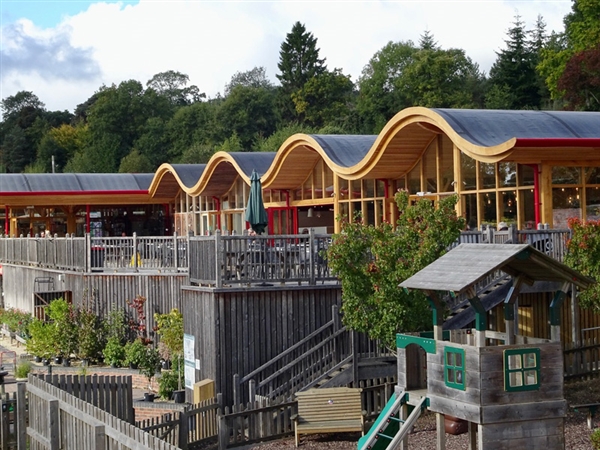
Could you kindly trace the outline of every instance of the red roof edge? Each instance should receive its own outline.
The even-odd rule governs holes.
[[[0,191],[0,196],[36,196],[59,195],[73,196],[80,195],[78,196],[87,195],[132,195],[149,194],[148,190],[116,190],[114,191],[33,191],[29,192],[15,191]]]
[[[517,138],[516,141],[515,147],[595,147],[600,146],[600,138]]]

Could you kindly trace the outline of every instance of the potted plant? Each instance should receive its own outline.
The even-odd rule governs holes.
[[[181,390],[181,380],[182,362],[179,358],[174,360],[172,370],[163,371],[158,381],[159,386],[159,390],[158,392],[161,397],[167,399],[173,399],[177,403],[183,403],[185,400],[185,390]]]
[[[54,351],[55,361],[58,365],[64,361],[68,361],[71,356],[77,349],[78,334],[79,330],[75,321],[75,313],[71,304],[61,298],[51,302],[45,311],[50,322],[48,325],[51,328],[50,337]]]
[[[40,361],[43,360],[48,360],[53,357],[54,349],[52,342],[52,329],[45,323],[38,319],[34,319],[29,328],[30,336],[26,344],[26,350]]]
[[[168,354],[173,366],[173,373],[166,376],[169,381],[171,376],[175,375],[177,382],[178,399],[185,396],[185,390],[182,389],[183,373],[182,367],[183,363],[182,359],[183,355],[183,317],[181,313],[178,309],[174,308],[167,314],[155,314],[154,316],[157,326],[157,333],[160,337],[159,347],[161,346],[165,348],[165,355]]]
[[[148,380],[148,391],[145,395],[146,401],[154,401],[154,395],[151,391],[151,383],[152,379],[156,374],[159,367],[160,359],[157,349],[151,346],[146,346],[144,351],[141,356],[141,360],[139,362],[139,369],[140,373],[146,376]]]
[[[84,364],[88,364],[93,360],[97,360],[101,356],[101,352],[104,346],[104,336],[103,327],[97,315],[92,310],[85,308],[81,308],[76,312],[78,329],[78,339],[77,356],[81,359]]]
[[[116,368],[122,366],[125,361],[126,356],[125,349],[121,342],[118,338],[113,336],[108,338],[105,348],[104,347],[103,354],[105,363],[110,365]]]
[[[31,370],[31,363],[28,361],[23,361],[18,364],[15,370],[15,377],[17,381],[26,380],[28,375]]]
[[[134,341],[126,343],[124,348],[125,354],[125,358],[124,363],[133,369],[138,369],[141,365],[146,349],[146,345],[139,338]]]

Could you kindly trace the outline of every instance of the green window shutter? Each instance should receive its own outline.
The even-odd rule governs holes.
[[[504,351],[504,371],[505,391],[519,391],[538,390],[540,386],[540,348],[526,348],[524,349],[509,349]]]
[[[465,390],[465,349],[449,347],[445,347],[444,352],[444,377],[446,386],[457,389]]]

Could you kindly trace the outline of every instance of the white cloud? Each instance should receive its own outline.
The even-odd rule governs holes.
[[[425,30],[429,30],[442,48],[461,48],[487,73],[496,57],[495,52],[504,47],[506,33],[518,10],[528,29],[533,28],[537,15],[542,14],[547,24],[547,31],[563,29],[562,20],[571,7],[570,1],[399,1],[395,2],[369,1],[352,2],[330,1],[251,2],[165,1],[142,0],[139,4],[94,3],[87,11],[65,19],[57,28],[42,31],[23,21],[22,34],[46,51],[46,58],[51,58],[52,44],[57,42],[55,56],[79,56],[84,70],[87,58],[92,58],[98,66],[87,73],[79,66],[69,67],[70,82],[50,75],[47,62],[33,59],[25,61],[36,70],[21,67],[17,73],[2,74],[0,92],[2,99],[23,89],[33,91],[46,105],[48,109],[73,110],[103,84],[110,84],[132,79],[145,83],[155,74],[169,70],[175,70],[189,75],[190,81],[211,97],[221,91],[235,72],[249,70],[256,66],[265,66],[269,77],[275,82],[280,45],[295,21],[301,21],[318,39],[318,44],[329,68],[340,68],[355,81],[371,57],[389,41],[412,40],[416,43]],[[7,26],[2,28],[3,53],[21,42],[9,35]],[[55,70],[59,62],[49,66]]]

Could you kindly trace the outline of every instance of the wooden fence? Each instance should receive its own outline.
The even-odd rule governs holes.
[[[121,450],[125,449],[138,450],[150,448],[158,450],[175,450],[179,448],[161,440],[122,420],[54,386],[31,374],[28,378],[27,390],[29,395],[28,402],[29,424],[27,431],[30,450],[52,450],[61,448],[72,449],[92,449]],[[19,450],[25,450],[25,447],[19,447]]]
[[[17,387],[17,391],[10,394],[2,394],[0,401],[0,450],[26,450],[26,430],[28,422],[26,412],[26,387],[25,383],[18,383]]]
[[[131,375],[121,376],[86,375],[88,376],[57,374],[36,374],[39,378],[77,398],[87,402],[126,422],[133,424],[135,420],[135,415],[132,392],[133,388]]]
[[[600,342],[596,339],[590,339],[579,343],[564,343],[564,376],[566,381],[575,380],[582,380],[600,377]]]

